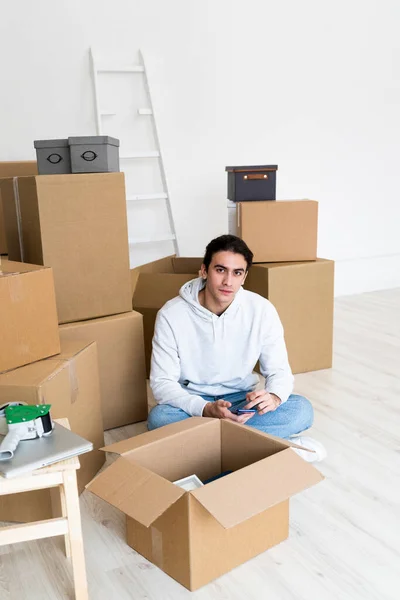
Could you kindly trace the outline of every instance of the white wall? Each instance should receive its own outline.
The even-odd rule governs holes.
[[[398,31],[400,4],[395,0],[337,0],[334,4],[313,0],[248,1],[228,0],[110,0],[28,1],[3,2],[0,26],[1,79],[0,112],[1,117],[0,160],[33,159],[32,139],[96,133],[88,53],[91,44],[110,56],[130,58],[141,48],[145,54],[152,80],[155,104],[181,254],[200,255],[210,238],[227,230],[225,164],[279,164],[277,198],[284,199],[312,198],[320,201],[319,255],[337,260],[336,293],[345,294],[400,285],[400,171],[398,167],[400,131],[400,49]]]

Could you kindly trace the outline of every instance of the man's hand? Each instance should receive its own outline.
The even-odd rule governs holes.
[[[277,409],[281,403],[281,399],[273,393],[269,393],[265,390],[257,390],[259,391],[249,392],[246,396],[246,400],[249,402],[242,408],[249,409],[257,406],[257,414],[261,415],[266,413]]]
[[[203,417],[209,417],[223,419],[230,419],[234,421],[242,424],[247,422],[254,414],[248,414],[236,415],[229,411],[229,407],[231,407],[231,403],[222,399],[211,402],[208,402],[205,406],[203,412]]]

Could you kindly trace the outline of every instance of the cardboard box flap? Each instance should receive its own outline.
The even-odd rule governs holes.
[[[154,443],[184,431],[198,427],[204,427],[208,422],[212,427],[219,422],[213,418],[195,417],[167,425],[161,428],[158,428],[119,442],[100,448],[104,451],[118,454],[122,456],[136,449],[149,444]]]
[[[88,484],[87,489],[110,504],[114,506],[143,525],[148,527],[185,493],[185,490],[135,463],[121,457],[109,467]]]
[[[31,272],[49,269],[49,267],[18,262],[0,258],[0,272],[4,273],[15,274],[29,273]]]
[[[49,360],[69,361],[75,357],[78,354],[85,350],[89,345],[97,343],[93,341],[75,340],[62,340],[60,349],[60,353],[48,359]]]
[[[133,296],[133,308],[159,308],[169,300],[179,294],[179,290],[182,285],[194,277],[190,274],[146,273],[140,273]]]
[[[203,259],[198,257],[173,257],[172,261],[174,272],[178,274],[193,274],[198,275]]]
[[[230,528],[287,499],[293,495],[315,484],[324,479],[321,473],[291,450],[288,448],[282,451],[228,475],[194,491],[190,492],[215,519],[225,528]]]
[[[134,293],[140,273],[156,273],[160,272],[167,273],[173,273],[172,259],[176,255],[172,255],[131,269],[131,277],[132,293]]]
[[[243,429],[243,427],[250,431],[252,436],[256,436],[266,438],[278,442],[279,446],[284,446],[293,448],[297,448],[310,453],[315,452],[310,449],[295,443],[287,439],[284,439],[274,435],[263,432],[259,430],[256,430],[248,425],[244,425],[231,421],[226,421],[222,420],[220,424],[224,427],[235,428],[239,428]]]

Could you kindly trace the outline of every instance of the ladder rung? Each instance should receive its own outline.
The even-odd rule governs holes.
[[[143,73],[144,71],[144,67],[140,65],[136,65],[132,66],[126,66],[112,67],[102,66],[96,70],[100,73]]]
[[[127,197],[127,201],[155,200],[162,199],[167,199],[168,195],[165,193],[157,193],[153,194],[142,194],[132,195]]]
[[[147,152],[142,152],[129,154],[120,156],[120,159],[127,160],[131,159],[146,158],[156,158],[160,157],[160,153],[157,151],[151,151]]]
[[[175,235],[171,233],[167,234],[156,236],[152,238],[144,238],[146,237],[141,238],[129,239],[129,246],[141,244],[152,243],[167,241],[171,241],[176,239]]]
[[[139,108],[138,110],[138,114],[141,115],[153,115],[153,111],[149,108]]]

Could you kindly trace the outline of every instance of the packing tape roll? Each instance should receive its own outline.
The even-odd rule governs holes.
[[[22,406],[28,404],[24,402],[10,402],[8,403],[4,403],[0,405],[0,435],[4,436],[8,434],[8,426],[7,421],[5,415],[5,409],[9,406]]]

